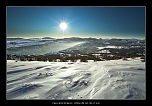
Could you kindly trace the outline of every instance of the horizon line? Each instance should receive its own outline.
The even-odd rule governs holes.
[[[45,37],[58,39],[71,38],[90,38],[103,39],[138,39],[142,40],[140,39],[145,40],[145,38],[129,37],[81,37],[77,36],[67,37],[55,37],[46,36],[42,37],[5,37],[8,38],[28,38],[26,39],[31,38],[47,38]]]

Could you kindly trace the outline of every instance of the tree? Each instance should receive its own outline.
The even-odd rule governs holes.
[[[80,61],[83,62],[88,62],[87,58],[83,56],[83,57],[80,58]]]

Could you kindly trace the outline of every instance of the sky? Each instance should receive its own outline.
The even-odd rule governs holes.
[[[99,6],[33,6],[35,7],[27,6],[28,7],[17,6],[15,7],[9,6],[7,7],[6,8],[6,31],[7,37],[23,37],[27,38],[34,37],[51,37],[55,38],[72,37],[93,37],[100,38],[135,38],[144,39],[146,36],[146,32],[145,28],[146,22],[145,18],[146,12],[146,7],[142,6],[142,7],[137,6],[133,7],[122,7],[117,6],[113,7],[103,6],[105,7]],[[64,22],[68,25],[67,26],[66,30],[62,30],[59,25],[63,22]]]

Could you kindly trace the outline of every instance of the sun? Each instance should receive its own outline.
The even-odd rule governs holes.
[[[62,32],[62,34],[69,34],[70,29],[71,29],[70,25],[71,21],[69,21],[63,18],[61,19],[62,18],[58,19],[58,22],[57,20],[55,21],[57,25],[56,27],[55,27],[58,32],[58,33]]]
[[[65,22],[61,22],[60,25],[60,29],[63,30],[63,31],[67,29],[67,23]]]

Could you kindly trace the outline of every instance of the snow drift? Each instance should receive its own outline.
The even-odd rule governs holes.
[[[49,100],[55,99],[59,100],[72,99],[140,99],[146,99],[146,95],[145,66],[145,62],[141,62],[140,58],[134,58],[136,59],[121,60],[99,61],[95,62],[91,60],[87,62],[51,62],[29,61],[19,61],[15,62],[14,60],[7,60],[7,90],[6,97],[9,101],[9,99],[51,99]]]

